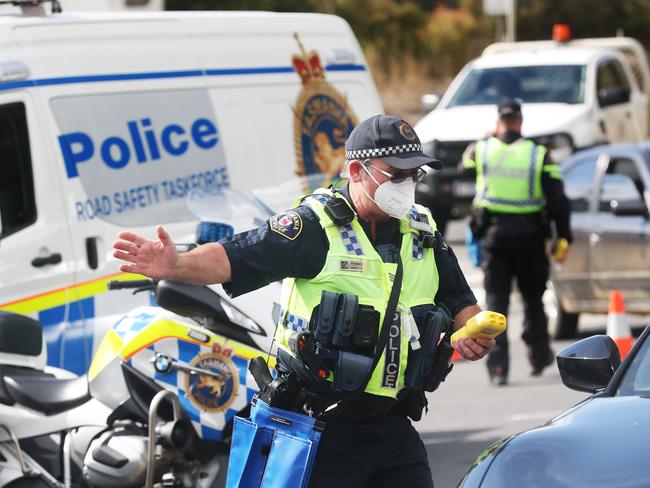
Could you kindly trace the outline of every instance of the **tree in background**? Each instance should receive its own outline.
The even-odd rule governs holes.
[[[388,112],[417,117],[420,94],[427,91],[441,91],[466,62],[479,55],[488,44],[495,41],[495,18],[483,14],[483,0],[166,0],[167,10],[259,10],[289,12],[311,12],[336,14],[347,20],[361,43]],[[517,0],[517,38],[521,40],[550,39],[553,23],[569,23],[574,37],[595,37],[612,36],[622,32],[650,46],[650,0]]]
[[[628,36],[636,38],[647,48],[650,44],[650,1],[646,0],[543,0],[519,0],[517,36],[521,40],[549,39],[554,23],[565,23],[571,26],[572,36],[576,38],[593,37],[608,37],[615,36],[619,31]]]

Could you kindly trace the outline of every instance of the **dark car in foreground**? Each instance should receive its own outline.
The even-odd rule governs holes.
[[[606,335],[596,335],[572,344],[557,354],[557,362],[562,380],[569,388],[594,393],[590,397],[542,426],[517,434],[493,444],[478,457],[459,483],[458,488],[614,488],[650,488],[650,338],[650,327],[647,327],[622,365],[618,350],[613,340]]]
[[[576,337],[579,313],[607,313],[609,293],[611,289],[621,289],[628,313],[650,314],[650,190],[650,141],[637,144],[617,144],[601,146],[578,152],[562,162],[565,189],[571,205],[571,225],[575,238],[566,263],[552,268],[552,280],[558,303],[558,314],[555,332],[556,338],[571,338]]]

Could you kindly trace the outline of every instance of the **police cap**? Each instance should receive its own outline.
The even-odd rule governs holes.
[[[360,160],[372,158],[378,158],[392,167],[403,170],[413,169],[425,165],[429,165],[437,170],[442,168],[441,162],[423,153],[421,143],[413,128],[406,122],[398,117],[387,115],[376,115],[359,123],[352,131],[345,145],[347,160]]]
[[[521,110],[521,103],[517,99],[509,98],[502,98],[498,104],[498,115],[500,119],[507,119],[520,118],[522,117]]]

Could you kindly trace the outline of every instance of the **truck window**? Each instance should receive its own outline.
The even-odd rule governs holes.
[[[620,63],[617,60],[611,59],[602,63],[598,66],[597,77],[597,91],[599,103],[602,107],[628,102],[630,95],[630,84]]]
[[[477,69],[471,70],[449,103],[448,107],[471,105],[495,104],[503,97],[519,98],[524,103],[557,103],[578,104],[584,102],[585,82],[585,66],[579,65],[547,65],[543,66],[516,66],[501,68]]]
[[[11,103],[0,106],[0,213],[2,225],[0,238],[6,237],[35,222],[36,218],[36,211],[29,142],[25,108],[23,103]]]
[[[587,212],[589,208],[589,203],[592,197],[593,193],[594,178],[597,170],[597,157],[581,161],[577,163],[568,170],[564,176],[565,188],[565,192],[570,202],[571,212]]]

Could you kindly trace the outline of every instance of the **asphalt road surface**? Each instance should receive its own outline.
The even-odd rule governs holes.
[[[454,487],[475,458],[492,443],[500,439],[541,424],[586,398],[588,394],[570,390],[562,384],[556,365],[549,366],[540,377],[531,377],[524,344],[520,339],[523,314],[521,302],[515,292],[511,300],[511,309],[508,318],[508,333],[511,344],[510,380],[508,386],[490,386],[484,361],[470,362],[465,361],[457,362],[448,378],[437,391],[428,395],[429,403],[428,413],[416,425],[426,446],[436,488]],[[465,247],[460,241],[464,231],[458,222],[450,227],[447,238],[457,255],[470,285],[483,307],[482,272],[469,264]],[[604,333],[606,325],[606,316],[588,315],[580,318],[580,330],[586,333]],[[544,299],[547,313],[552,318],[555,313],[552,295],[548,291]],[[573,341],[555,341],[551,347],[557,352]],[[634,326],[642,326],[648,318],[638,317],[632,320]]]

